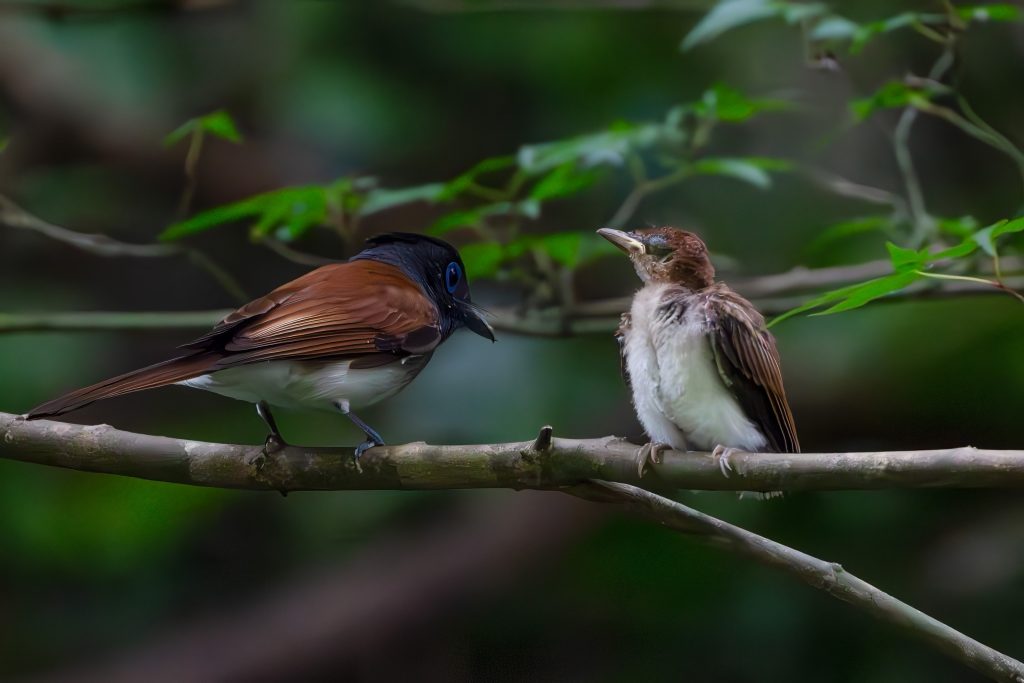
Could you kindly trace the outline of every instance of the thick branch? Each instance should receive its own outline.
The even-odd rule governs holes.
[[[577,492],[587,498],[597,495],[606,500],[623,502],[636,512],[684,534],[693,535],[745,557],[792,575],[797,579],[867,612],[879,620],[893,625],[996,681],[1019,683],[1024,680],[1024,664],[984,645],[886,593],[848,572],[838,564],[824,561],[642,489],[630,485],[599,481]]]
[[[195,485],[254,490],[366,490],[478,488],[561,489],[592,478],[638,485],[636,446],[618,438],[580,439],[553,439],[538,452],[535,441],[476,445],[430,445],[423,442],[374,448],[367,452],[356,469],[350,448],[289,447],[266,457],[261,446],[219,444],[123,432],[105,425],[84,426],[48,421],[26,421],[15,415],[0,412],[0,458],[75,469]],[[707,453],[665,452],[662,464],[654,466],[642,480],[648,488],[755,491],[783,491],[945,487],[1024,488],[1024,452],[963,448],[940,450],[865,453],[793,454],[733,454],[730,459],[734,471],[728,478],[722,474],[718,461]]]

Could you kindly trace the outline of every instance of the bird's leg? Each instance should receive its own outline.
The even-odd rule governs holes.
[[[671,445],[665,443],[650,441],[638,450],[636,458],[638,469],[638,476],[642,478],[648,466],[661,463],[660,454],[662,451],[672,449]]]
[[[358,467],[358,460],[365,451],[373,447],[386,445],[380,435],[370,426],[350,410],[348,401],[336,401],[334,405],[358,427],[363,431],[367,439],[355,447],[354,458]]]
[[[256,405],[256,410],[259,416],[269,429],[269,433],[266,439],[264,450],[268,455],[278,451],[287,446],[279,430],[275,420],[266,401],[260,400]]]
[[[712,456],[717,462],[720,470],[726,479],[734,469],[729,459],[733,453],[739,452],[740,449],[725,446],[718,444],[712,452]]]

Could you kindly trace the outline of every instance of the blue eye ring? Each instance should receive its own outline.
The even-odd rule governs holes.
[[[445,283],[448,293],[454,293],[462,279],[462,269],[458,263],[453,261],[448,264],[445,271]]]

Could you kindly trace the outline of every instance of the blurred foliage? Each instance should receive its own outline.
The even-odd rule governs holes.
[[[872,2],[836,4],[732,0],[701,12],[633,11],[425,12],[385,3],[252,3],[218,12],[107,12],[87,17],[0,13],[0,188],[57,224],[146,244],[158,233],[210,253],[258,293],[302,272],[263,245],[347,256],[370,231],[430,230],[460,245],[478,300],[541,306],[627,294],[636,278],[592,231],[618,216],[622,225],[676,223],[700,230],[717,254],[736,257],[723,276],[889,258],[892,274],[822,295],[815,307],[849,309],[899,287],[925,287],[938,276],[999,279],[1019,275],[1024,38],[1018,6]],[[0,462],[0,605],[0,678],[126,653],[200,615],[267,600],[279,586],[318,568],[344,566],[394,535],[442,520],[472,494],[403,492],[273,495],[198,490]],[[436,657],[400,646],[370,656],[419,676],[442,661],[476,679],[724,680],[970,681],[973,675],[820,594],[637,521],[616,520],[566,546],[500,594],[483,594],[412,636]],[[776,330],[802,442],[808,450],[834,451],[975,445],[1019,448],[1019,391],[1024,375],[1019,301],[1006,297],[863,307],[850,315],[791,319]],[[1023,652],[1020,497],[995,491],[802,494],[761,506],[714,494],[692,495],[693,505],[833,561],[1000,649]],[[640,434],[618,375],[615,343],[603,337],[552,341],[504,336],[496,347],[455,336],[407,391],[364,416],[392,441],[479,442],[525,438],[546,422],[563,435]],[[0,231],[0,305],[6,310],[186,310],[231,304],[215,283],[177,262],[97,259],[29,234]],[[105,334],[0,336],[0,403],[15,413],[68,388],[159,359],[188,338]],[[151,433],[257,444],[264,435],[249,406],[183,389],[170,389],[91,407],[71,417]],[[331,416],[283,414],[281,428],[308,443],[349,443],[359,435]],[[909,111],[917,118],[910,141],[889,134]],[[183,157],[196,208],[180,201]],[[896,160],[902,143],[917,171],[910,179]],[[908,200],[916,183],[924,210]]]

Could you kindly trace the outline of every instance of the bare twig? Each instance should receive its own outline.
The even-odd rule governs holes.
[[[262,446],[218,444],[122,432],[106,425],[84,426],[48,421],[27,421],[16,415],[0,412],[0,458],[68,468],[204,486],[275,491],[489,488],[559,489],[593,478],[635,484],[641,483],[636,468],[637,446],[613,437],[580,440],[553,438],[548,445],[543,431],[536,441],[475,445],[432,445],[419,443],[371,448],[362,458],[360,473],[352,461],[353,449],[290,446],[266,457]],[[965,448],[896,452],[798,454],[736,453],[730,457],[735,472],[726,477],[710,453],[665,452],[662,464],[653,466],[643,483],[653,486],[701,490],[758,491],[784,491],[944,487],[1024,488],[1024,452]]]
[[[185,255],[189,261],[209,274],[236,300],[244,302],[250,299],[238,282],[225,270],[204,253],[196,249],[176,244],[135,244],[123,242],[101,234],[80,233],[48,222],[24,210],[8,198],[0,195],[0,226],[33,231],[91,254],[106,257],[160,258]]]
[[[215,444],[120,432],[108,426],[86,427],[50,421],[29,421],[0,412],[0,458],[189,484],[260,490],[279,490],[507,488],[557,489],[593,500],[623,502],[651,519],[787,573],[904,630],[967,665],[1001,681],[1024,682],[1024,665],[987,647],[886,594],[831,563],[825,562],[636,487],[635,446],[614,438],[578,440],[552,438],[550,427],[544,427],[534,441],[470,446],[433,446],[422,443],[371,448],[358,468],[351,462],[352,449],[319,449],[292,447],[268,455],[258,446]],[[812,454],[732,454],[733,474],[726,477],[711,454],[667,452],[648,483],[658,486],[698,489],[775,490],[941,486],[1024,487],[1024,451],[997,451],[961,448],[938,451]]]
[[[1024,664],[973,639],[884,592],[850,573],[838,564],[824,561],[640,488],[624,484],[598,481],[590,485],[610,499],[624,503],[631,509],[676,531],[696,537],[759,563],[782,571],[813,587],[817,588],[864,611],[883,622],[891,624],[994,680],[1018,683],[1024,680]]]

